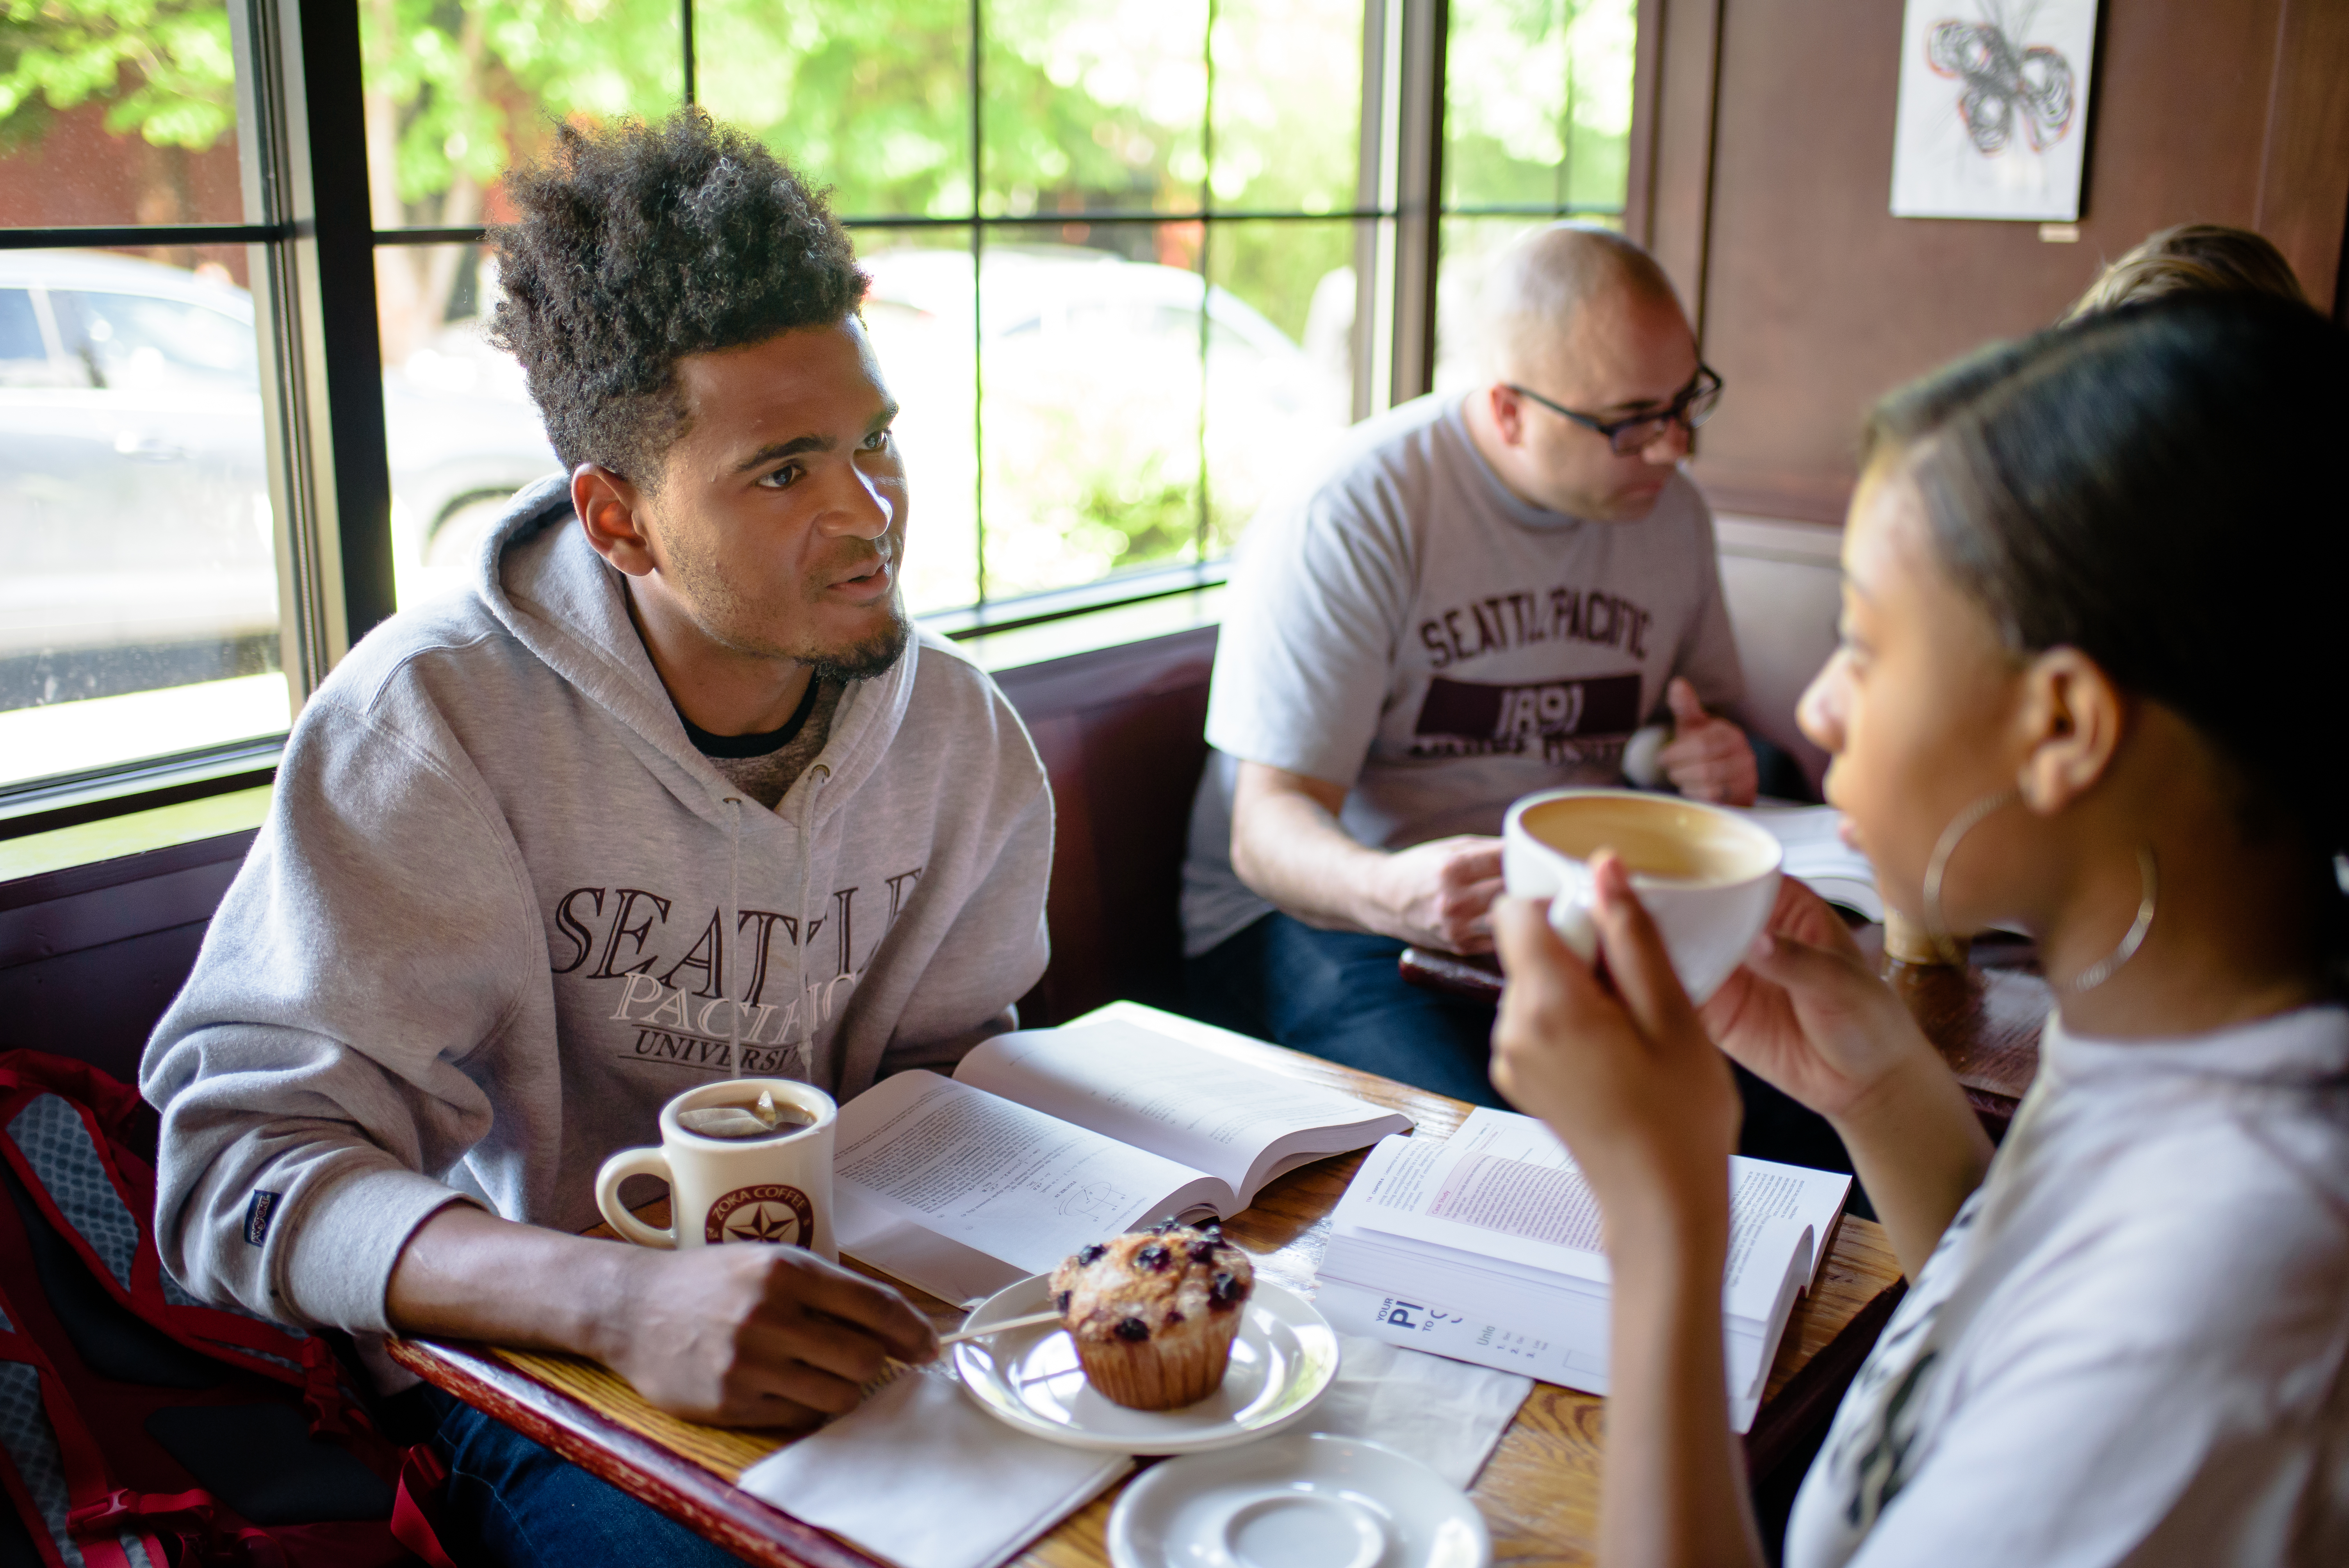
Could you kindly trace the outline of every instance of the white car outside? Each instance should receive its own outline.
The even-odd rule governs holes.
[[[241,640],[274,633],[279,622],[275,546],[264,456],[260,380],[252,299],[243,288],[132,258],[88,252],[0,252],[0,541],[15,568],[0,583],[0,657]],[[426,560],[435,532],[472,505],[499,500],[558,466],[533,407],[507,397],[419,388],[397,369],[385,377],[387,430],[402,572]]]
[[[1197,273],[1074,246],[988,244],[983,250],[975,323],[968,251],[904,246],[860,257],[872,280],[864,315],[890,387],[905,408],[898,426],[913,493],[915,534],[907,563],[908,593],[917,609],[968,603],[976,530],[972,441],[975,346],[983,367],[986,549],[990,595],[1088,582],[1166,546],[1176,527],[1186,543],[1203,433],[1219,549],[1280,480],[1302,471],[1347,425],[1349,389],[1342,376],[1316,363],[1277,325],[1229,290],[1203,284]],[[1158,535],[1143,534],[1154,518],[1164,520]]]
[[[988,245],[975,330],[968,251],[895,247],[861,258],[873,280],[864,316],[895,396],[916,506],[907,590],[917,612],[966,603],[976,572],[972,350],[984,351],[990,593],[1083,582],[1134,562],[1122,507],[1182,513],[1164,499],[1195,483],[1202,424],[1219,536],[1226,541],[1268,493],[1345,428],[1347,387],[1246,301],[1189,272],[1071,245]],[[252,298],[234,285],[121,255],[57,251],[0,253],[0,540],[17,569],[0,582],[0,660],[49,652],[231,642],[273,633],[279,621],[274,544],[264,469]],[[513,490],[558,467],[514,362],[460,320],[384,377],[397,567],[403,603],[460,579],[485,524]]]

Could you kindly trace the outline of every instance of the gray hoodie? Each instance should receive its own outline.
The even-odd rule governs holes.
[[[166,1267],[196,1294],[286,1321],[382,1331],[390,1268],[419,1223],[462,1194],[511,1219],[574,1231],[595,1224],[594,1175],[616,1149],[657,1141],[656,1113],[676,1093],[734,1071],[804,1078],[844,1100],[889,1071],[949,1061],[1011,1021],[1011,1006],[1042,974],[1052,812],[1041,767],[1020,721],[987,676],[923,634],[887,673],[850,686],[823,750],[771,812],[745,799],[693,748],[629,618],[619,577],[584,541],[559,478],[523,492],[485,546],[474,591],[392,619],[357,645],[305,707],[289,739],[268,820],[213,921],[188,985],[156,1028],[141,1067],[141,1091],[163,1115],[155,1233]]]

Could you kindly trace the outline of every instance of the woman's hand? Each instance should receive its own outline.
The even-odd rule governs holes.
[[[1698,1014],[1706,1032],[1729,1056],[1794,1099],[1831,1119],[1840,1120],[1864,1103],[1898,1069],[1934,1057],[1930,1046],[1898,995],[1874,973],[1839,916],[1819,897],[1793,878],[1785,878],[1766,932],[1755,941],[1744,965],[1729,977]]]
[[[1706,1029],[1725,1053],[1833,1123],[1905,1270],[1913,1280],[1964,1199],[1981,1182],[1992,1150],[1956,1079],[1893,990],[1875,975],[1839,918],[1812,892],[1788,878],[1783,883],[1767,933],[1699,1015]]]
[[[1495,934],[1508,976],[1495,1026],[1493,1080],[1512,1103],[1542,1119],[1570,1148],[1609,1219],[1611,1235],[1628,1211],[1640,1231],[1651,1222],[1702,1218],[1726,1233],[1726,1162],[1736,1143],[1741,1109],[1733,1078],[1685,995],[1655,926],[1631,890],[1619,859],[1603,853],[1592,863],[1598,892],[1594,915],[1608,978],[1578,958],[1551,928],[1542,903],[1508,898],[1495,903]]]
[[[1495,934],[1508,975],[1495,1033],[1494,1081],[1512,1101],[1543,1119],[1570,1148],[1604,1212],[1613,1302],[1607,1440],[1600,1503],[1600,1560],[1612,1563],[1758,1564],[1763,1559],[1753,1521],[1743,1449],[1728,1428],[1721,1288],[1730,1226],[1728,1161],[1735,1144],[1741,1107],[1730,1070],[1702,1026],[1618,858],[1603,853],[1592,864],[1598,892],[1594,918],[1607,977],[1582,963],[1552,931],[1542,904],[1509,898],[1495,904]]]

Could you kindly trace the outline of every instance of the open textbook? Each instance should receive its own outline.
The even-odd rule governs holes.
[[[1886,906],[1876,883],[1872,864],[1861,851],[1844,842],[1841,834],[1844,814],[1832,806],[1764,805],[1746,809],[1731,809],[1773,833],[1784,847],[1783,872],[1806,883],[1823,898],[1878,923],[1884,920]],[[2014,930],[2002,924],[1992,930]]]
[[[1215,1048],[1216,1030],[1121,1004],[1068,1026],[999,1035],[973,1050],[948,1078],[916,1069],[889,1078],[841,1109],[834,1164],[835,1233],[844,1253],[948,1301],[967,1302],[1056,1265],[1080,1247],[1171,1214],[1227,1215],[1247,1206],[1266,1182],[1297,1166],[1412,1129],[1409,1119],[1338,1091],[1279,1075]]]
[[[1864,854],[1844,842],[1840,833],[1844,815],[1832,806],[1760,806],[1736,811],[1773,833],[1784,847],[1783,872],[1802,882],[1828,902],[1851,909],[1870,921],[1882,922],[1885,906],[1876,884],[1872,865]]]
[[[1319,1273],[1317,1305],[1339,1329],[1602,1394],[1607,1387],[1609,1279],[1597,1201],[1565,1148],[1538,1120],[1481,1108],[1447,1140],[1386,1138],[1370,1153],[1332,1217],[1332,1233]],[[1740,1158],[1733,1161],[1733,1230],[1723,1289],[1732,1423],[1741,1433],[1750,1427],[1793,1302],[1813,1279],[1851,1179],[1847,1175]]]

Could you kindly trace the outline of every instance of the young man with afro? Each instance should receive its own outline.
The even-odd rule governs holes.
[[[191,980],[149,1044],[140,1087],[163,1116],[156,1234],[170,1272],[199,1296],[299,1326],[466,1337],[594,1357],[665,1409],[706,1421],[788,1427],[850,1408],[886,1357],[927,1359],[933,1331],[896,1294],[794,1246],[726,1245],[663,1252],[589,1241],[596,1170],[617,1149],[657,1141],[658,1109],[682,1090],[736,1073],[795,1077],[846,1099],[888,1072],[952,1061],[1014,1020],[1012,1004],[1042,973],[1051,803],[1029,737],[990,679],[906,621],[898,589],[909,511],[890,397],[857,313],[865,282],[825,204],[761,146],[689,110],[658,125],[563,132],[552,162],[511,182],[520,221],[502,232],[498,339],[519,356],[566,471],[522,493],[486,542],[471,593],[395,616],[359,644],[308,704],[289,738],[269,820],[218,913]],[[497,1562],[730,1561],[719,1550],[433,1389],[417,1388],[452,1472],[446,1510],[461,1553]]]

